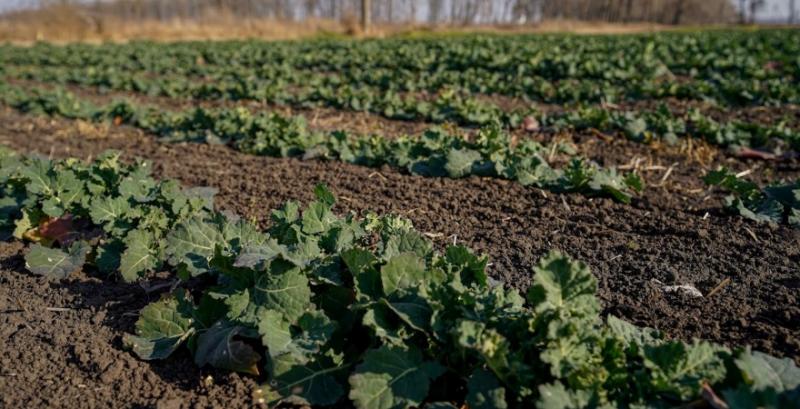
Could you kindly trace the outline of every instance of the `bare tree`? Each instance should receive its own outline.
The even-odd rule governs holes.
[[[369,29],[371,22],[371,0],[361,0],[361,17],[362,29],[365,33]]]

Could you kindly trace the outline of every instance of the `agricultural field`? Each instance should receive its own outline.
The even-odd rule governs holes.
[[[328,39],[276,42],[254,41],[0,46],[0,367],[0,407],[336,407],[365,409],[436,408],[800,408],[800,30],[677,31],[630,35],[428,35],[366,40]]]

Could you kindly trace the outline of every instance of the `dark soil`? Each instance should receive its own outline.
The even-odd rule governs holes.
[[[609,164],[627,164],[636,156],[646,158],[640,166],[651,187],[631,205],[577,195],[558,195],[496,179],[472,177],[460,180],[426,178],[404,174],[387,168],[372,169],[335,162],[306,161],[250,156],[222,146],[191,144],[163,144],[130,128],[97,129],[69,121],[31,118],[0,110],[0,142],[20,151],[87,158],[109,148],[122,150],[129,159],[136,156],[153,160],[158,177],[177,178],[187,185],[205,185],[219,188],[218,206],[267,223],[269,211],[289,199],[310,201],[315,183],[326,182],[338,197],[339,212],[395,212],[409,217],[421,231],[433,234],[439,246],[455,241],[491,255],[490,275],[524,291],[530,283],[532,265],[550,249],[559,249],[589,264],[599,281],[599,296],[607,312],[635,323],[658,328],[672,337],[684,339],[701,338],[732,346],[751,345],[755,349],[800,361],[800,233],[786,227],[758,224],[720,212],[721,194],[706,189],[697,177],[704,173],[693,154],[592,137],[576,136],[586,153]],[[181,355],[160,363],[141,363],[121,348],[121,335],[132,330],[136,311],[152,298],[137,285],[117,284],[81,274],[59,283],[26,274],[21,257],[22,244],[12,243],[1,246],[2,267],[0,293],[0,318],[6,341],[3,345],[0,383],[5,407],[62,406],[129,407],[167,405],[238,407],[247,405],[254,379],[196,369],[188,356]],[[737,170],[755,168],[755,175],[797,176],[797,163],[776,166],[759,162],[732,161],[711,149],[706,167],[726,163]],[[705,295],[728,279],[728,283],[711,296],[696,298],[662,291],[662,284],[692,284]],[[648,161],[675,167],[659,187],[666,170],[643,170]],[[204,383],[206,374],[214,376],[210,387]],[[46,307],[65,307],[67,311],[48,311]]]
[[[251,407],[251,393],[257,381],[239,375],[198,369],[187,352],[183,351],[168,361],[143,362],[122,349],[121,335],[132,330],[138,311],[149,302],[157,299],[158,293],[149,294],[139,285],[112,282],[81,274],[60,282],[54,282],[25,272],[22,243],[0,243],[0,338],[0,408],[70,408],[145,407],[171,408],[188,407]]]

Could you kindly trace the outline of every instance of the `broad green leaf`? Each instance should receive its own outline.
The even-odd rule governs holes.
[[[403,345],[409,336],[409,332],[401,325],[402,321],[389,307],[382,303],[375,303],[365,312],[362,318],[362,324],[373,331],[376,337],[381,339],[388,344],[399,345]]]
[[[355,284],[355,289],[359,297],[363,299],[379,299],[383,294],[380,274],[375,267],[378,261],[373,254],[368,251],[356,248],[348,250],[341,254],[342,259],[353,277]]]
[[[477,284],[478,286],[483,287],[487,285],[487,275],[485,271],[488,261],[488,257],[484,256],[479,257],[473,253],[467,248],[463,246],[448,246],[445,252],[445,260],[454,271],[451,272],[459,274],[460,281],[465,285]]]
[[[258,313],[258,330],[264,345],[268,349],[269,355],[274,357],[282,354],[288,352],[293,341],[290,329],[290,323],[285,320],[282,313],[274,310],[264,309]]]
[[[95,258],[95,263],[99,271],[106,274],[111,274],[117,272],[120,266],[122,253],[125,251],[125,244],[120,240],[113,240],[102,244],[97,247],[97,254]]]
[[[471,409],[504,409],[508,407],[505,394],[505,390],[496,377],[491,372],[481,369],[474,371],[470,377],[466,387],[468,391],[466,401]]]
[[[416,330],[426,332],[430,330],[432,316],[433,310],[424,298],[416,294],[410,293],[400,297],[393,297],[389,300],[383,299],[383,303],[399,317],[404,322]]]
[[[263,386],[261,390],[266,390],[269,403],[281,401],[297,405],[325,406],[334,404],[342,398],[346,392],[336,377],[339,372],[348,368],[335,364],[329,357],[318,357],[305,364],[297,364],[281,365],[279,357],[276,366],[276,372],[268,384]]]
[[[166,239],[166,253],[169,258],[169,263],[174,266],[184,266],[193,277],[210,271],[209,261],[213,258],[216,246],[224,243],[224,238],[216,226],[198,219],[191,219],[182,223],[169,233]]]
[[[790,358],[776,358],[760,352],[744,352],[734,362],[741,372],[743,377],[753,390],[760,391],[771,389],[777,392],[790,391],[800,387],[800,370]]]
[[[260,307],[280,312],[289,323],[294,323],[309,309],[311,302],[311,291],[308,284],[308,280],[303,272],[296,267],[283,272],[277,273],[269,272],[262,274],[258,279],[252,291],[255,303]]]
[[[321,311],[312,311],[304,314],[298,321],[297,325],[302,331],[295,340],[296,345],[306,352],[315,353],[330,340],[337,327],[337,323],[332,321]]]
[[[20,171],[21,176],[26,178],[30,181],[25,185],[28,192],[35,195],[54,195],[56,191],[53,166],[49,160],[36,158],[30,158],[28,165],[21,168]]]
[[[381,280],[384,293],[388,296],[399,290],[418,287],[423,283],[426,277],[426,267],[424,261],[419,257],[412,253],[404,253],[391,258],[381,269]]]
[[[723,380],[726,372],[723,360],[723,355],[730,354],[723,348],[703,341],[688,345],[678,341],[671,341],[655,346],[644,346],[644,365],[650,371],[651,385],[656,392],[669,393],[674,393],[682,399],[689,399],[699,394],[701,383],[705,381],[712,384]]]
[[[174,296],[166,299],[152,303],[143,308],[136,324],[136,335],[126,335],[124,339],[125,343],[132,348],[133,352],[140,358],[145,360],[164,359],[170,355],[189,337],[194,334],[193,319],[180,310],[178,301]]]
[[[607,318],[607,324],[612,334],[622,341],[627,345],[635,345],[640,348],[646,345],[659,345],[662,341],[662,336],[658,331],[650,328],[636,326],[620,319],[610,314]]]
[[[256,375],[260,374],[257,364],[261,357],[251,346],[240,340],[233,339],[245,329],[228,322],[220,321],[198,335],[196,350],[194,356],[195,363],[201,367],[208,364],[217,368]]]
[[[419,257],[424,259],[428,258],[433,251],[433,247],[432,243],[417,232],[412,230],[394,232],[390,233],[385,245],[384,252],[382,256],[385,261],[404,253],[414,253]]]
[[[150,234],[146,232],[138,230],[134,230],[129,233],[125,240],[126,248],[121,256],[119,270],[123,279],[127,282],[131,282],[140,278],[143,274],[156,268],[159,262]]]
[[[528,300],[537,312],[552,311],[564,311],[576,316],[593,316],[599,313],[600,307],[595,295],[597,287],[597,282],[587,266],[581,262],[574,261],[558,252],[551,252],[534,267],[534,273],[533,284],[528,293]]]
[[[150,196],[151,192],[156,186],[156,181],[150,175],[150,168],[149,164],[145,162],[136,167],[134,171],[120,181],[118,189],[121,196],[126,199],[131,198],[138,202],[146,202],[152,199]]]
[[[439,365],[430,361],[424,361],[420,352],[413,348],[408,350],[398,347],[383,347],[371,350],[366,353],[363,361],[350,376],[349,381],[351,388],[349,396],[358,409],[400,409],[419,406],[427,396],[431,381],[439,377],[445,370]]]
[[[279,248],[276,240],[270,239],[268,235],[258,229],[256,225],[243,219],[235,220],[234,216],[226,216],[226,220],[223,223],[222,230],[222,234],[226,243],[226,250],[233,253],[241,253],[244,248],[267,246],[275,249]]]
[[[320,257],[322,253],[318,245],[317,239],[313,238],[303,238],[299,244],[290,246],[282,255],[284,259],[291,262],[299,267],[305,267]]]
[[[240,267],[261,270],[266,269],[271,261],[288,251],[285,247],[277,243],[274,239],[272,239],[261,245],[252,245],[244,247],[237,257],[234,263],[234,267]]]
[[[92,220],[95,224],[102,225],[108,223],[112,223],[118,220],[127,218],[127,213],[130,209],[129,203],[126,198],[118,197],[115,198],[103,197],[93,199],[89,210]]]
[[[25,260],[27,269],[35,274],[41,275],[55,279],[63,279],[82,268],[85,262],[86,256],[90,252],[90,247],[85,242],[79,241],[72,244],[68,250],[45,247],[39,244],[33,244],[30,250],[25,256]]]
[[[538,387],[540,397],[536,405],[537,409],[580,409],[597,406],[591,392],[580,390],[576,391],[568,390],[559,382],[557,381],[551,384],[543,384]]]
[[[479,322],[467,320],[460,320],[451,330],[456,343],[459,347],[478,352],[482,357],[484,361],[494,374],[504,379],[505,375],[510,372],[509,355],[509,346],[508,341],[504,336],[494,329],[487,328],[485,324]]]
[[[305,234],[318,234],[328,231],[336,220],[336,216],[331,211],[329,205],[321,202],[313,202],[303,211],[302,222],[302,229]]]
[[[333,194],[326,185],[322,184],[317,184],[314,190],[314,193],[317,198],[317,200],[326,205],[330,207],[334,205],[336,200]]]
[[[470,174],[474,163],[482,159],[481,153],[477,151],[468,149],[450,149],[447,154],[445,168],[448,174],[452,178],[460,178]]]

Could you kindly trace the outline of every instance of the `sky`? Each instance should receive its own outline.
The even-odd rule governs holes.
[[[784,21],[788,19],[789,6],[789,0],[767,0],[767,5],[758,15],[759,20],[779,20]],[[32,7],[36,5],[39,0],[0,0],[0,13],[16,9]],[[797,13],[800,14],[800,9]]]

